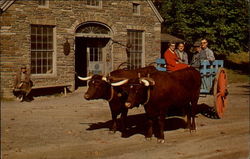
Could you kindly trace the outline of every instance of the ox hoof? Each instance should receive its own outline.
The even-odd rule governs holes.
[[[19,102],[22,102],[23,100],[23,96],[20,96],[16,98]]]
[[[162,144],[166,142],[165,141],[164,139],[157,139],[157,142]]]
[[[146,139],[145,137],[146,141],[151,141],[152,139],[152,137],[146,137]]]
[[[128,134],[123,132],[121,135],[121,137],[126,138],[130,137],[129,136]]]
[[[189,130],[190,134],[193,133],[197,132],[196,131],[196,129],[192,130],[194,129],[191,129]]]
[[[117,132],[112,130],[108,132],[110,133],[108,134],[115,134]]]

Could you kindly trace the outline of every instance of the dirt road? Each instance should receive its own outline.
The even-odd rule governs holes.
[[[119,131],[114,134],[109,133],[108,129],[111,117],[108,105],[106,101],[102,100],[87,101],[83,99],[83,94],[87,88],[82,88],[66,96],[48,97],[37,97],[34,101],[21,103],[16,101],[1,102],[1,158],[6,159],[249,159],[249,85],[245,84],[231,84],[229,90],[230,91],[228,108],[223,119],[210,119],[201,115],[197,116],[197,131],[190,134],[188,130],[181,128],[184,123],[182,119],[167,119],[165,135],[166,142],[163,144],[158,144],[155,137],[150,141],[144,140],[145,119],[143,107],[133,109],[129,111],[128,123],[130,127],[128,138],[122,138]],[[201,97],[199,102],[211,103],[211,97]],[[178,124],[179,129],[175,128]]]

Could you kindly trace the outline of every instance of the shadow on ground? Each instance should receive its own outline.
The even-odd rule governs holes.
[[[136,134],[140,134],[145,135],[146,131],[146,124],[147,118],[145,113],[141,114],[131,115],[127,117],[127,127],[126,136],[124,137],[129,137],[134,135]],[[170,131],[180,129],[185,129],[187,128],[187,124],[183,117],[183,114],[179,115],[174,112],[173,114],[173,111],[170,117],[172,118],[169,118],[165,119],[165,131]],[[216,110],[212,107],[204,103],[200,104],[198,104],[198,109],[196,109],[196,115],[200,113],[201,114],[206,117],[212,119],[220,119],[216,112]],[[109,130],[112,126],[112,120],[109,120],[105,122],[91,123],[86,123],[90,126],[86,130],[90,131],[104,128]],[[155,136],[157,136],[158,128],[157,124],[158,125],[156,121],[154,121],[153,127]],[[121,121],[122,120],[118,119],[118,131],[122,132],[121,131],[120,126]],[[82,124],[87,124],[85,123],[79,123]],[[173,115],[178,115],[176,116],[172,116]]]
[[[145,135],[146,131],[146,114],[138,114],[134,115],[131,115],[127,117],[127,127],[126,136],[124,137],[129,137],[134,135],[139,134]],[[180,129],[180,128],[185,129],[187,126],[186,122],[184,119],[178,118],[168,118],[170,119],[165,119],[165,131],[168,131]],[[90,127],[86,129],[89,131],[106,128],[111,128],[112,124],[112,120],[108,120],[110,121],[103,122],[93,123],[88,126]],[[152,124],[154,125],[154,134],[157,134],[158,131],[156,125],[158,124]],[[119,128],[120,123],[120,119],[118,119],[118,131],[122,132],[121,131]],[[83,124],[82,122],[81,124]]]
[[[241,74],[249,75],[250,71],[250,64],[249,62],[245,62],[239,63],[241,64],[235,63],[233,62],[228,60],[224,60],[225,62],[224,67],[230,69],[237,71],[240,75]]]
[[[64,87],[49,87],[51,88],[46,88],[32,89],[30,93],[30,96],[34,97],[43,96],[51,96],[51,95],[55,96],[59,96],[63,94],[64,94]],[[70,92],[67,87],[67,90],[66,90],[68,94]]]

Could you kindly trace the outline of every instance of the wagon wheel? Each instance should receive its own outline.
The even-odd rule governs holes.
[[[152,62],[147,65],[148,66],[156,66],[156,62]]]
[[[119,69],[123,68],[124,69],[123,67],[127,67],[128,63],[126,62],[121,63],[117,68],[118,69]]]
[[[215,109],[219,118],[222,118],[227,104],[228,96],[227,98],[228,93],[227,86],[227,76],[226,72],[224,68],[220,68],[218,71],[214,80],[214,84],[213,91],[214,101]]]
[[[131,64],[127,62],[124,62],[120,64],[117,68],[117,69],[121,69],[128,70],[129,69],[128,66],[131,65]],[[132,65],[131,67],[133,67]]]

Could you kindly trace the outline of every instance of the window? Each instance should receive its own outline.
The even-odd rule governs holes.
[[[140,5],[136,3],[133,3],[133,14],[139,15],[140,13]]]
[[[100,7],[101,5],[101,0],[87,0],[87,5],[92,6]]]
[[[98,47],[91,47],[89,48],[90,50],[90,59],[88,59],[92,62],[93,61],[102,61],[102,48]]]
[[[129,64],[128,68],[131,69],[140,68],[142,65],[142,61],[143,45],[142,47],[143,41],[143,31],[132,30],[128,30],[128,43],[131,47],[127,49],[128,53],[128,64]]]
[[[48,0],[38,0],[38,4],[41,6],[47,6],[48,4]]]
[[[53,34],[54,26],[36,25],[31,25],[31,73],[34,74],[52,74],[53,72],[53,60],[54,48],[53,41],[54,37]]]
[[[110,30],[106,27],[102,25],[94,23],[89,23],[85,24],[76,29],[77,37],[78,35],[80,36],[82,35],[89,36],[93,35],[103,37],[110,37],[111,35],[111,34]]]

